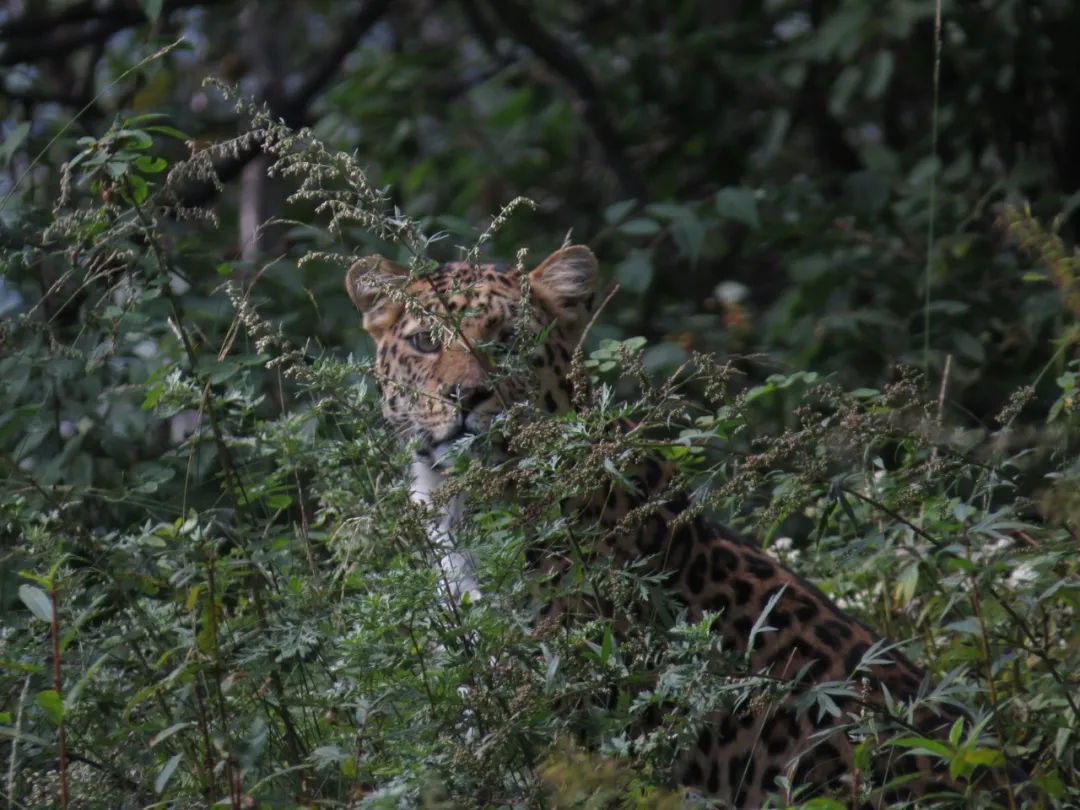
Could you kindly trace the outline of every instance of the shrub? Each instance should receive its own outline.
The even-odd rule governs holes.
[[[484,600],[446,601],[420,509],[407,502],[401,480],[408,455],[380,423],[368,355],[311,339],[349,317],[340,281],[359,230],[396,245],[422,270],[433,238],[395,211],[354,160],[249,108],[281,175],[297,184],[291,203],[322,227],[296,227],[307,249],[295,268],[270,265],[258,274],[199,250],[200,234],[215,223],[175,206],[174,187],[208,172],[218,144],[170,167],[157,155],[159,139],[181,135],[151,117],[120,122],[68,163],[64,193],[52,210],[27,208],[5,226],[4,277],[24,300],[0,325],[0,440],[3,444],[0,711],[9,804],[72,807],[503,806],[635,804],[666,808],[674,802],[667,766],[706,710],[751,699],[763,682],[707,631],[676,614],[651,570],[584,562],[590,537],[562,519],[557,503],[650,450],[676,462],[699,508],[749,530],[773,553],[928,665],[937,684],[922,700],[963,704],[1009,753],[1032,763],[1038,792],[1054,807],[1078,801],[1076,598],[1080,588],[1075,538],[1075,361],[1057,377],[1061,392],[1041,428],[1013,428],[1032,391],[1020,389],[991,429],[951,424],[942,413],[949,368],[937,388],[905,368],[880,388],[847,388],[810,371],[775,375],[758,384],[702,353],[674,374],[652,375],[641,340],[594,340],[575,371],[593,378],[593,394],[571,417],[514,423],[516,459],[498,470],[464,458],[451,485],[473,495],[463,538],[480,561]],[[608,621],[532,629],[525,549],[536,544],[561,548],[581,563],[570,589],[585,599],[601,592],[623,607],[646,597],[667,620],[617,637]],[[1048,269],[1072,319],[1075,257],[1021,209],[1010,208],[1003,222]],[[974,732],[944,743],[911,739],[962,772],[993,757]],[[660,701],[676,706],[627,762],[633,722]],[[278,291],[309,283],[320,323],[300,323]],[[635,418],[644,428],[624,437],[608,429],[618,417]],[[815,712],[835,710],[828,688],[810,695]],[[872,731],[872,718],[851,718],[854,738]],[[508,477],[519,489],[513,503],[501,498]],[[567,742],[584,738],[594,746],[588,757]]]

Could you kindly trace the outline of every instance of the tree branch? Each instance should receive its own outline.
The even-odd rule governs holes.
[[[298,90],[276,107],[271,107],[271,115],[282,120],[289,126],[296,127],[305,125],[310,104],[339,71],[342,63],[363,37],[389,9],[392,0],[370,0],[343,22],[341,35],[335,45],[329,49],[300,84]],[[262,138],[253,138],[247,144],[215,163],[215,174],[221,183],[227,183],[239,176],[247,165],[262,152]],[[177,191],[179,206],[190,208],[206,206],[217,197],[217,188],[211,183],[198,183]]]
[[[100,19],[110,11],[98,9],[96,0],[82,0],[49,17],[28,15],[9,20],[0,26],[0,40],[42,36],[50,33],[60,26],[82,23]]]
[[[6,44],[0,56],[0,66],[11,66],[38,61],[49,57],[64,56],[87,45],[105,41],[114,34],[141,21],[141,19],[131,19],[126,13],[81,29],[62,32],[39,39],[28,39]]]
[[[10,101],[32,104],[56,104],[69,107],[74,106],[80,106],[80,100],[75,93],[51,92],[43,88],[32,86],[21,89],[12,89],[6,88],[0,89],[0,96]]]
[[[491,0],[489,7],[494,15],[513,36],[571,88],[583,104],[583,117],[626,198],[637,200],[639,204],[644,203],[647,196],[645,187],[626,157],[622,139],[606,114],[603,96],[584,64],[556,38],[533,21],[529,8],[514,0]]]
[[[84,0],[48,18],[35,17],[10,21],[0,27],[0,67],[38,61],[43,58],[65,54],[91,44],[100,44],[119,31],[147,22],[146,16],[140,7],[125,2],[100,10],[92,0]],[[296,128],[306,123],[309,105],[339,71],[342,63],[363,37],[388,10],[392,0],[370,0],[356,11],[348,15],[340,27],[341,33],[337,41],[312,68],[295,93],[271,106],[271,115]],[[239,176],[247,165],[262,152],[262,140],[256,139],[216,164],[216,173],[221,183],[227,183]],[[212,183],[192,184],[178,192],[178,204],[184,207],[200,207],[212,202],[218,194]],[[224,0],[164,0],[162,15],[188,8],[221,4]],[[31,90],[25,93],[26,100],[68,102],[66,98],[46,98]]]
[[[80,762],[109,776],[118,785],[136,794],[140,801],[144,801],[148,793],[141,784],[111,766],[76,752],[69,752],[68,757],[71,761]]]
[[[80,3],[50,18],[31,17],[14,20],[0,27],[0,39],[5,45],[0,57],[0,65],[7,66],[35,62],[48,57],[63,56],[86,45],[103,42],[119,31],[148,21],[142,9],[134,5],[118,5],[94,13],[94,3]],[[219,4],[222,0],[166,0],[162,7],[162,17],[176,11],[199,6]]]
[[[292,124],[290,117],[301,118],[305,115],[309,103],[330,81],[339,70],[346,57],[353,51],[358,43],[389,9],[392,0],[368,0],[360,10],[345,20],[338,43],[325,54],[320,63],[316,65],[291,99],[286,102],[282,115],[288,123]]]

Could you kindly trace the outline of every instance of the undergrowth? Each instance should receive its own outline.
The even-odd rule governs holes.
[[[409,454],[380,423],[369,357],[318,345],[304,325],[276,312],[263,275],[200,251],[199,235],[214,219],[175,207],[175,186],[213,172],[211,159],[236,145],[218,144],[170,167],[158,154],[159,141],[184,135],[146,116],[119,123],[69,161],[63,193],[52,210],[8,210],[2,266],[27,303],[0,321],[0,611],[0,730],[4,795],[12,808],[488,806],[492,807],[675,806],[668,765],[707,711],[750,701],[764,682],[702,626],[686,625],[648,569],[581,565],[570,587],[585,599],[602,592],[624,606],[643,596],[659,608],[667,623],[634,627],[620,642],[601,619],[563,630],[535,624],[525,550],[538,543],[575,555],[590,541],[557,510],[560,500],[613,476],[643,451],[660,452],[678,464],[699,508],[734,524],[927,666],[936,680],[921,702],[959,702],[1017,759],[1031,764],[1039,806],[1066,807],[1080,800],[1078,597],[1076,419],[1077,254],[1018,206],[1003,206],[1000,226],[1033,256],[1032,282],[1056,285],[1068,323],[1054,367],[1022,389],[988,429],[954,424],[943,414],[948,385],[900,368],[882,390],[844,390],[812,373],[794,372],[751,384],[734,366],[700,354],[669,379],[652,380],[641,362],[642,340],[592,343],[579,373],[591,375],[594,394],[570,417],[503,425],[516,458],[497,469],[466,461],[452,484],[473,496],[462,538],[479,560],[484,599],[447,601],[421,510],[407,501],[402,478]],[[296,184],[291,204],[304,214],[304,263],[324,269],[337,297],[360,230],[392,244],[422,272],[431,238],[370,185],[359,162],[245,107],[279,174]],[[980,735],[966,733],[948,742],[915,741],[960,772],[989,761]],[[629,753],[635,721],[653,704],[666,706],[665,722]],[[1047,414],[1030,414],[1031,391],[1054,376],[1061,394]],[[624,437],[607,430],[613,419],[629,416],[644,427]],[[807,697],[814,710],[834,711],[828,687]],[[791,415],[786,430],[758,417],[765,408]],[[871,718],[850,718],[855,740],[873,731]],[[508,478],[519,491],[513,503],[501,499]],[[781,790],[776,806],[801,804]]]

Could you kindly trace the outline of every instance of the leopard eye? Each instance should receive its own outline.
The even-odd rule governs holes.
[[[430,332],[418,332],[409,337],[407,341],[412,348],[418,352],[426,354],[434,353],[439,351],[440,347],[434,340]]]

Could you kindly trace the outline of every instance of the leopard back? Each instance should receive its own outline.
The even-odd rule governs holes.
[[[677,773],[679,783],[736,808],[756,807],[778,790],[779,778],[812,791],[840,791],[877,808],[964,787],[944,773],[938,760],[900,751],[876,757],[872,774],[857,773],[852,741],[844,729],[856,715],[877,712],[882,735],[911,734],[943,738],[961,715],[957,710],[920,708],[908,719],[888,716],[883,688],[900,704],[917,699],[929,686],[925,673],[816,588],[734,531],[690,513],[688,494],[671,487],[677,479],[674,466],[657,457],[622,472],[634,485],[631,491],[614,482],[587,496],[562,504],[566,515],[600,531],[591,553],[611,555],[622,563],[647,558],[666,574],[668,587],[693,622],[718,613],[712,627],[725,648],[747,654],[747,674],[760,673],[789,687],[783,695],[743,710],[718,712],[705,722],[695,744],[680,755]],[[555,252],[529,273],[500,265],[454,263],[417,279],[405,268],[378,256],[358,261],[347,274],[347,289],[376,345],[377,370],[385,417],[398,433],[415,443],[414,480],[442,481],[437,463],[459,437],[488,431],[495,416],[513,404],[530,398],[548,412],[563,413],[571,408],[574,390],[569,380],[571,358],[589,318],[597,281],[597,261],[586,247],[574,246]],[[530,377],[494,377],[492,356],[485,347],[515,342],[522,328],[548,336],[535,355]],[[836,712],[797,710],[798,697],[814,684],[848,683],[851,696],[834,697]],[[569,557],[533,550],[536,569],[555,584],[573,568]],[[539,612],[550,619],[571,618],[582,606],[563,600],[547,600]],[[647,502],[653,503],[642,520],[628,529],[624,518]],[[431,315],[453,324],[444,330],[430,326]],[[767,632],[751,632],[767,609]],[[866,781],[879,787],[871,794],[861,790]]]

